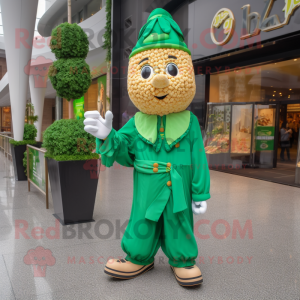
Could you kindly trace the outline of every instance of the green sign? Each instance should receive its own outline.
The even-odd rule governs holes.
[[[79,99],[77,99],[73,101],[74,115],[75,119],[80,120],[80,119],[84,119],[84,96]]]
[[[274,149],[274,141],[275,131],[275,127],[267,126],[261,127],[263,126],[260,126],[256,128],[256,151],[273,151]]]
[[[44,153],[41,152],[37,150],[31,148],[27,148],[29,149],[29,177],[32,182],[43,191],[46,192],[45,175],[45,160]]]

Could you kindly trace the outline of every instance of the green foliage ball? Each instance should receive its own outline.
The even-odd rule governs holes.
[[[72,157],[72,160],[79,160],[88,156],[96,155],[93,152],[96,146],[95,143],[95,138],[90,134],[84,131],[84,127],[83,120],[67,119],[62,119],[55,122],[46,129],[43,135],[43,143],[42,147],[47,149],[47,157],[51,157],[55,159],[58,157],[62,157],[65,159],[56,159],[59,160],[69,160],[68,157]]]
[[[37,130],[35,126],[31,124],[26,124],[25,123],[24,128],[23,140],[27,141],[31,140],[35,140],[37,135]]]
[[[56,61],[50,66],[48,74],[53,87],[57,92],[59,96],[64,98],[68,100],[73,99],[78,99],[82,97],[87,91],[92,81],[89,65],[85,61],[84,59],[78,58],[73,58],[71,59],[60,59]]]
[[[52,30],[50,45],[51,50],[55,55],[57,59],[66,58],[81,58],[85,59],[89,51],[89,43],[87,35],[80,26],[76,24],[62,23]]]

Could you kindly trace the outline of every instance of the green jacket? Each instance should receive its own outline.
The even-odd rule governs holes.
[[[111,167],[115,161],[124,166],[130,167],[134,166],[135,161],[141,161],[170,163],[182,178],[184,192],[187,203],[192,200],[197,201],[204,201],[210,199],[210,176],[198,120],[194,114],[189,111],[182,111],[184,112],[170,114],[162,117],[154,115],[149,115],[139,112],[131,119],[118,131],[113,129],[105,141],[97,139],[96,142],[97,145],[96,150],[98,154],[101,154],[102,162],[106,167]],[[153,190],[157,190],[157,192],[163,188],[160,173],[150,177],[140,172],[137,175],[138,183],[143,187],[143,193],[147,193],[147,188],[154,194]],[[136,181],[134,183],[136,189],[138,189]],[[156,173],[150,169],[153,174]]]

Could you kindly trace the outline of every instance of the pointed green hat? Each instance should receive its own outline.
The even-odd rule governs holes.
[[[133,49],[131,53],[129,59],[136,54],[150,49],[165,48],[170,48],[182,50],[186,52],[191,56],[191,53],[187,46],[184,42],[184,37],[180,28],[177,23],[173,20],[172,16],[165,10],[161,8],[156,8],[158,9],[153,10],[148,19],[146,24],[141,29],[138,37],[138,41],[136,45]]]

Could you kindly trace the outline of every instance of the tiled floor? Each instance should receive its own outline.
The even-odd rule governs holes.
[[[37,240],[32,237],[31,232],[34,227],[41,227],[44,231],[55,226],[52,201],[50,196],[50,209],[46,211],[44,196],[33,187],[31,192],[27,192],[27,182],[15,182],[12,176],[12,165],[0,152],[0,299],[113,299],[216,299],[232,299],[236,300],[253,299],[300,299],[300,189],[218,172],[211,171],[211,199],[208,204],[208,212],[204,215],[195,217],[199,255],[197,262],[203,273],[204,283],[200,288],[186,289],[178,285],[162,251],[157,254],[155,268],[141,277],[128,281],[120,281],[109,278],[103,273],[104,261],[113,256],[124,256],[120,246],[123,225],[129,217],[131,206],[132,184],[132,169],[107,169],[101,172],[94,215],[95,223],[91,223],[86,236],[83,232],[87,225],[64,226],[58,225],[57,238],[45,237]],[[32,266],[24,263],[24,258],[28,251],[39,246],[49,249],[55,259],[55,264],[46,268],[45,277],[36,277]],[[250,226],[243,239],[237,229],[239,224],[243,230],[245,224]],[[18,222],[26,225],[23,231],[28,235],[23,235],[18,228]],[[209,224],[196,223],[202,219],[208,220]],[[200,235],[208,235],[208,239],[203,239]],[[111,224],[112,230],[105,223]],[[219,223],[215,230],[213,226]],[[55,234],[54,227],[51,234]]]

